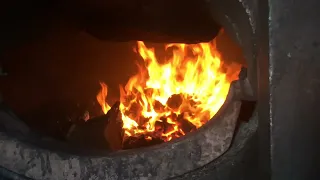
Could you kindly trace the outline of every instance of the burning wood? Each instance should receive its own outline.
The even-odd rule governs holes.
[[[166,103],[168,107],[175,111],[179,110],[179,108],[181,105],[183,101],[183,97],[179,94],[173,94],[167,101],[167,103]]]
[[[123,134],[122,123],[119,119],[119,103],[115,103],[112,107],[107,114],[97,117],[91,119],[86,121],[82,121],[72,125],[66,137],[67,141],[72,143],[78,146],[86,148],[90,147],[93,148],[101,149],[118,150],[122,148],[122,140]]]
[[[84,121],[79,121],[71,127],[67,136],[68,141],[83,147],[87,147],[102,149],[108,149],[112,151],[115,151],[123,149],[129,149],[159,144],[167,140],[167,136],[171,136],[174,138],[182,136],[189,132],[196,130],[196,126],[184,118],[183,114],[177,115],[172,113],[170,117],[162,117],[157,121],[155,123],[155,131],[144,134],[137,136],[124,136],[124,131],[123,126],[122,115],[119,109],[120,102],[116,102],[110,109],[107,114],[100,116]],[[149,118],[144,118],[140,118],[140,122],[148,122]],[[178,104],[173,102],[173,99],[180,96],[173,96],[172,103],[176,105]],[[84,117],[88,119],[88,115],[89,114],[85,113]],[[180,127],[179,131],[176,131],[176,127]],[[179,106],[175,107],[179,109]],[[176,123],[173,123],[173,119]],[[145,127],[139,127],[142,128],[147,128]],[[172,119],[171,121],[168,119]]]
[[[139,73],[131,77],[125,87],[120,86],[120,103],[115,104],[112,108],[105,102],[108,94],[108,89],[106,84],[100,82],[101,90],[97,96],[97,100],[101,106],[102,111],[107,114],[108,124],[103,124],[95,123],[100,126],[93,130],[101,136],[100,139],[109,145],[112,150],[127,149],[165,142],[182,136],[199,128],[215,115],[223,104],[228,93],[231,82],[238,78],[238,74],[240,70],[240,65],[227,65],[223,64],[220,54],[216,49],[214,43],[203,43],[190,45],[184,44],[168,44],[165,49],[172,49],[173,56],[162,64],[160,64],[155,55],[154,49],[148,47],[142,42],[138,42],[138,47],[137,51],[141,56],[144,61],[144,65],[139,65]]]
[[[240,69],[240,65],[227,65],[223,64],[220,54],[216,49],[214,43],[203,43],[191,45],[183,44],[170,44],[165,47],[172,50],[174,56],[160,64],[155,55],[154,49],[148,47],[142,42],[138,42],[138,46],[137,51],[144,61],[145,65],[139,65],[139,73],[131,77],[124,88],[120,87],[120,101],[118,118],[113,117],[109,120],[114,124],[106,131],[112,134],[105,135],[109,142],[114,135],[118,143],[123,136],[123,144],[122,148],[126,149],[147,144],[160,143],[182,136],[199,128],[215,115],[223,104],[227,95],[231,82],[236,79]],[[101,106],[105,114],[110,107],[106,102],[107,92],[107,85],[101,83],[101,90],[97,96],[97,99]],[[119,149],[121,144],[113,144],[115,149]],[[124,135],[119,134],[121,128],[123,129]],[[122,120],[122,128],[120,125]]]
[[[122,128],[123,124],[122,120],[121,119],[121,114],[119,108],[119,102],[116,102],[108,112],[109,113],[108,120],[109,118],[109,122],[104,131],[104,137],[107,141],[109,144],[110,149],[114,151],[123,149],[122,148],[123,138],[124,133]]]

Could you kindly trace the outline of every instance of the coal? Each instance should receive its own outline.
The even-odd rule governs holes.
[[[163,133],[166,134],[174,130],[174,126],[176,125],[172,124],[171,124],[167,122],[163,122],[164,126]]]
[[[97,117],[91,119],[87,121],[81,121],[76,123],[71,126],[67,135],[66,140],[72,144],[79,146],[83,148],[89,148],[97,149],[110,150],[114,151],[119,149],[119,144],[122,145],[122,138],[119,138],[122,136],[123,132],[121,123],[118,122],[119,120],[118,116],[119,112],[119,104],[117,101],[112,107],[107,114]]]
[[[85,148],[104,149],[109,149],[109,145],[108,143],[103,136],[105,127],[106,127],[108,119],[107,116],[102,116],[99,120],[83,122],[81,123],[73,124],[70,128],[68,133],[66,137],[66,140],[72,144]]]
[[[133,149],[137,148],[150,146],[160,144],[164,142],[163,140],[159,138],[151,137],[151,139],[148,139],[143,135],[136,137],[131,136],[131,137],[126,138],[123,144],[123,149]]]
[[[181,105],[183,101],[183,99],[181,95],[179,94],[175,94],[173,95],[169,98],[167,102],[167,106],[174,110],[177,110]]]
[[[142,126],[147,123],[150,119],[151,118],[142,117],[144,116],[139,116],[136,121],[138,124]]]
[[[125,112],[126,115],[132,119],[136,119],[141,115],[139,114],[141,110],[141,106],[136,102],[135,102],[131,104],[129,110]]]
[[[78,103],[67,111],[72,113],[67,113],[68,115],[68,121],[69,121],[76,124],[86,121],[91,118],[91,115],[98,116],[104,116],[103,111],[102,113],[101,107],[100,105],[94,102],[91,102],[95,100],[92,100],[92,99],[87,102]]]
[[[110,113],[109,118],[109,122],[104,132],[104,136],[108,143],[111,150],[114,151],[121,150],[122,148],[123,136],[124,138],[123,123],[121,117],[121,113],[119,109],[119,103],[116,103],[109,111],[108,113]]]
[[[163,104],[156,100],[154,103],[154,107],[155,111],[159,113],[159,112],[163,112],[165,107]]]
[[[155,131],[161,131],[162,132],[164,128],[164,123],[161,121],[156,121],[155,124]]]
[[[181,123],[180,127],[182,131],[186,134],[187,133],[192,132],[196,130],[196,126],[191,123],[190,121],[184,119],[179,123]]]
[[[191,122],[187,120],[183,117],[183,113],[181,114],[177,117],[177,120],[179,124],[180,129],[185,133],[185,134],[196,130],[196,126],[191,123]]]
[[[117,151],[123,149],[130,149],[142,147],[150,146],[158,144],[165,142],[165,138],[161,135],[170,133],[174,131],[175,126],[179,125],[180,131],[172,133],[171,136],[172,138],[176,138],[184,135],[197,129],[195,128],[197,127],[183,117],[183,113],[179,115],[172,113],[169,117],[162,117],[157,121],[155,123],[155,131],[144,135],[137,136],[125,137],[123,127],[123,122],[121,117],[121,113],[119,107],[120,103],[116,102],[112,107],[107,114],[100,116],[92,118],[86,121],[79,121],[71,127],[67,136],[67,140],[75,144],[80,145],[86,148],[91,148],[106,149],[112,151]],[[169,108],[177,108],[181,105],[182,101],[182,97],[179,95],[173,95],[167,105],[172,106]],[[141,116],[137,120],[141,124],[145,124],[149,119]],[[178,124],[173,124],[168,122],[168,118],[172,119],[172,120]],[[141,129],[145,129],[147,127],[140,127]]]

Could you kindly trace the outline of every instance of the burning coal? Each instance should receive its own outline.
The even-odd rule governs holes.
[[[129,139],[135,137],[143,137],[145,141],[150,141],[154,139],[159,139],[163,141],[167,141],[184,135],[199,128],[214,116],[223,104],[229,91],[230,83],[237,78],[240,69],[240,65],[236,64],[227,65],[222,62],[221,57],[215,46],[215,42],[195,44],[191,45],[185,44],[167,44],[166,50],[172,50],[173,55],[163,63],[160,64],[155,55],[155,49],[146,47],[140,40],[137,44],[137,51],[144,60],[144,64],[138,65],[139,69],[138,73],[130,78],[125,87],[120,86],[120,109],[125,139]],[[108,90],[106,84],[101,83],[101,90],[97,96],[97,100],[101,106],[104,113],[107,113],[110,108],[106,100]]]

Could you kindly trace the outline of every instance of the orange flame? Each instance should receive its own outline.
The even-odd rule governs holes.
[[[101,90],[96,97],[98,102],[101,106],[102,107],[102,111],[106,114],[111,108],[106,102],[106,98],[108,93],[108,90],[107,85],[101,82],[100,81],[101,89]]]
[[[240,65],[230,66],[223,70],[223,66],[219,52],[216,49],[215,42],[195,44],[191,45],[185,44],[168,44],[165,50],[172,49],[173,55],[164,63],[160,64],[155,55],[154,48],[148,48],[143,42],[137,41],[138,52],[144,61],[144,66],[139,66],[139,73],[131,77],[124,88],[120,85],[120,110],[122,115],[123,127],[126,136],[135,136],[144,135],[147,140],[155,136],[165,141],[184,135],[190,131],[190,127],[199,128],[214,116],[223,104],[227,96],[231,81],[235,80],[240,70]],[[102,107],[103,112],[106,114],[110,107],[105,100],[107,93],[107,86],[101,82],[102,89],[96,98]],[[183,128],[187,124],[189,130]]]

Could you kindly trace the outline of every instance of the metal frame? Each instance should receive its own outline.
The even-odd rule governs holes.
[[[319,34],[320,30],[319,12],[320,1],[314,0],[300,0],[296,1],[274,0],[267,1],[257,1],[259,13],[259,37],[258,70],[259,84],[258,88],[259,110],[259,147],[260,175],[259,179],[288,180],[320,179],[320,174],[316,171],[320,168],[319,157],[319,136],[318,128],[320,124],[320,112],[318,106],[320,102],[320,38]]]

